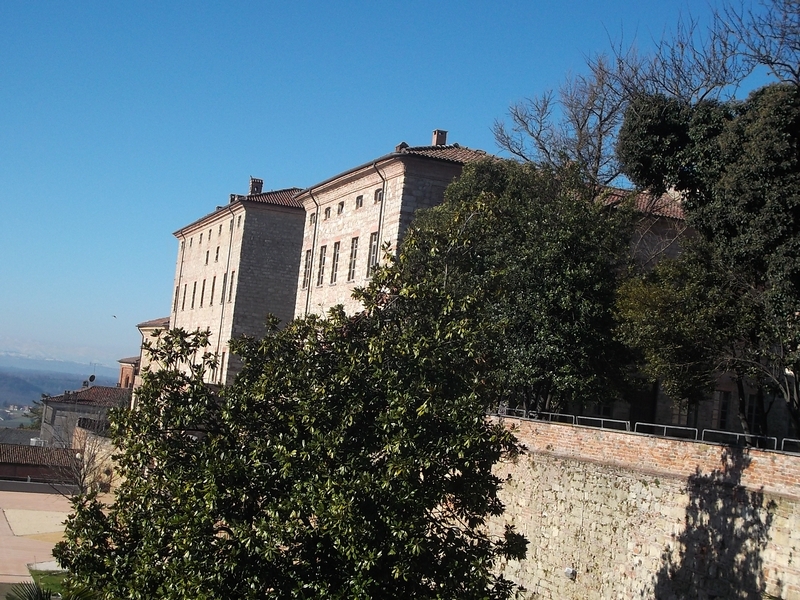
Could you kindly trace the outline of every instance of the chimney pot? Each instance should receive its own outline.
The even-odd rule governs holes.
[[[263,180],[251,177],[250,178],[250,182],[249,195],[254,195],[261,194],[263,189]]]
[[[442,146],[447,144],[447,131],[438,129],[433,131],[432,146]]]

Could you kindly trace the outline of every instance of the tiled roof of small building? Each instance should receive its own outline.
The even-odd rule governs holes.
[[[94,386],[75,391],[65,393],[61,395],[48,397],[43,402],[64,402],[101,407],[116,407],[125,405],[130,399],[131,392],[130,388],[125,388],[101,386]]]
[[[0,428],[0,444],[30,445],[30,438],[38,437],[39,433],[38,430],[23,429],[15,428]]]
[[[70,467],[74,465],[76,461],[75,450],[70,448],[58,448],[35,446],[30,446],[7,444],[0,444],[0,463],[22,465],[32,465],[58,467]]]
[[[636,193],[631,191],[619,189],[609,188],[603,195],[603,201],[610,205],[615,205],[629,198],[631,194],[635,194],[633,201],[634,207],[636,211],[657,216],[670,218],[679,220],[683,220],[685,217],[680,196],[673,192],[666,192],[660,196],[656,196],[648,192],[642,192]]]
[[[132,356],[134,357],[128,357],[119,359],[117,362],[123,364],[135,364],[139,363],[141,357],[137,356]]]
[[[487,153],[482,150],[477,150],[460,146],[459,144],[422,146],[412,147],[401,143],[397,148],[397,153],[401,154],[421,156],[463,164],[477,161],[487,157]]]
[[[237,199],[246,201],[297,208],[303,208],[302,204],[295,199],[295,195],[302,190],[295,187],[243,196],[237,196]]]
[[[163,317],[161,318],[155,319],[137,324],[137,328],[169,328],[170,321],[170,317]]]

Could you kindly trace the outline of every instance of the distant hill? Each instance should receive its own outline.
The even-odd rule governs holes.
[[[61,394],[66,390],[75,390],[80,389],[84,381],[88,379],[88,375],[73,374],[55,371],[24,369],[0,366],[0,406],[4,403],[30,405],[36,400],[40,399],[42,394],[56,395]],[[115,386],[118,381],[118,376],[97,375],[94,384],[98,385]]]
[[[93,374],[98,377],[102,376],[112,378],[117,382],[119,369],[95,364],[85,364],[68,361],[39,359],[6,352],[0,352],[0,368],[4,369],[9,368],[16,370],[28,370],[76,375],[80,377],[79,384]]]

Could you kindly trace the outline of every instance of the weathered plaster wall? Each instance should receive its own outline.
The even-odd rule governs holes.
[[[527,587],[527,597],[560,599],[611,598],[657,598],[661,600],[691,598],[800,598],[800,565],[796,554],[800,545],[800,458],[780,453],[682,441],[534,421],[517,421],[517,434],[526,451],[517,461],[499,466],[498,475],[509,478],[502,494],[508,508],[503,518],[491,524],[496,533],[508,522],[530,540],[527,559],[502,565],[507,576]],[[564,574],[567,567],[577,570],[573,581]]]

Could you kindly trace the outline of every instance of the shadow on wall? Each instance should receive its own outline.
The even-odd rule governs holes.
[[[664,551],[662,556],[663,564],[655,579],[655,596],[658,600],[709,599],[762,599],[766,586],[763,571],[762,553],[766,546],[776,504],[771,501],[765,505],[763,493],[750,491],[741,486],[741,475],[750,462],[747,449],[730,448],[723,453],[721,468],[704,475],[699,472],[689,478],[687,484],[689,503],[686,509],[685,528]]]

